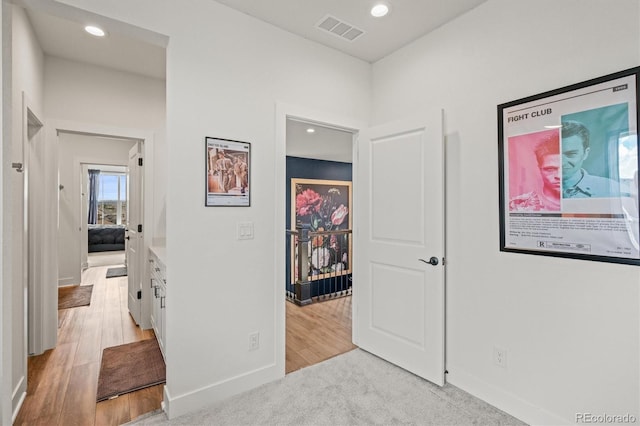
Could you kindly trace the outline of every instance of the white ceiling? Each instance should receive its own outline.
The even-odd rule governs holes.
[[[377,0],[210,0],[215,1],[310,40],[317,42],[368,62],[374,62],[484,2],[484,0],[385,0],[391,7],[391,13],[383,18],[373,18],[368,12]],[[64,8],[49,0],[23,0],[29,19],[44,52],[48,55],[161,79],[166,78],[166,38],[161,35],[137,28],[103,17]],[[352,133],[317,126],[314,134],[306,133],[307,124],[289,120],[287,124],[287,155],[345,162],[351,162],[352,144]],[[352,42],[317,28],[317,24],[328,14],[363,31],[362,35]],[[100,24],[107,32],[109,37],[99,38],[88,35],[83,29],[86,24]]]
[[[369,12],[372,6],[381,0],[217,0],[218,2],[303,37],[336,49],[369,62],[374,62],[459,16],[487,0],[384,0],[390,6],[391,12],[383,18],[373,18]],[[353,43],[315,27],[327,14],[364,31]]]
[[[41,47],[47,55],[133,73],[155,78],[166,79],[166,49],[160,45],[149,43],[121,31],[121,26],[111,25],[106,21],[102,23],[92,19],[70,19],[54,16],[38,9],[27,9],[27,14],[35,32]],[[108,37],[98,38],[90,35],[84,31],[84,26],[90,23],[99,24],[108,32]]]
[[[353,139],[353,134],[350,132],[295,120],[288,119],[286,125],[286,155],[296,157],[316,159],[352,163]],[[306,132],[308,128],[313,128],[315,131],[311,133]]]
[[[391,7],[391,13],[383,18],[373,18],[368,11],[377,0],[216,0],[220,3],[293,33],[369,62],[374,62],[482,3],[487,0],[386,0]],[[43,50],[48,55],[163,79],[165,78],[165,48],[152,33],[147,42],[136,36],[142,32],[104,17],[82,13],[78,10],[70,11],[59,8],[42,6],[52,3],[45,0],[23,0],[30,20]],[[328,14],[365,32],[352,42],[317,28],[317,24]],[[108,37],[100,39],[86,34],[82,29],[88,23],[99,23],[108,31]]]

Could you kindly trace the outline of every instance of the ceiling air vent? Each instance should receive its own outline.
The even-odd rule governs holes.
[[[365,33],[364,31],[334,17],[330,15],[327,15],[317,23],[316,27],[333,35],[352,42]]]

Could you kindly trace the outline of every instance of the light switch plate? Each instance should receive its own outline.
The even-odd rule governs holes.
[[[237,223],[237,239],[240,240],[253,239],[254,237],[254,231],[253,222],[241,222]]]

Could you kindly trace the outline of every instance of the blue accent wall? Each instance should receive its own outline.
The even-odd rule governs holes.
[[[346,163],[286,156],[286,229],[291,229],[291,179],[296,178],[331,180],[352,181],[352,163]],[[293,292],[293,286],[289,283],[291,282],[290,245],[290,238],[286,237],[286,289]],[[312,289],[312,296],[339,290],[331,286],[324,289],[325,285],[320,281],[329,281],[327,280],[319,280]],[[345,279],[345,286],[347,282]]]

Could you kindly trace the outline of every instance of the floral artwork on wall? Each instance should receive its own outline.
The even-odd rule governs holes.
[[[291,229],[296,229],[296,225],[307,227],[310,232],[337,231],[352,230],[352,183],[348,181],[340,181],[292,178],[291,183],[291,201],[292,217]],[[309,280],[316,280],[351,273],[351,233],[330,233],[311,235],[308,251],[309,257]],[[291,255],[292,283],[297,275],[297,252],[298,240],[296,236]]]

